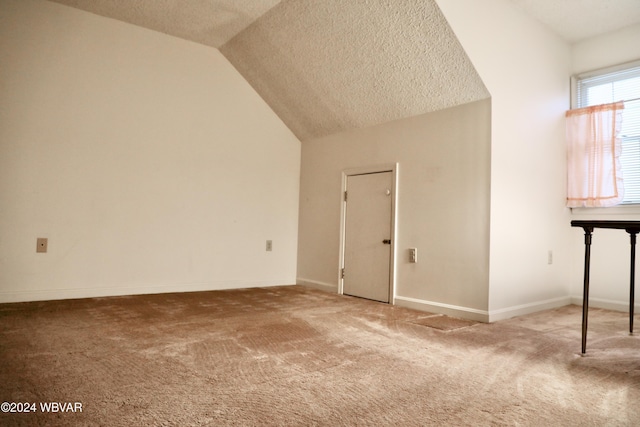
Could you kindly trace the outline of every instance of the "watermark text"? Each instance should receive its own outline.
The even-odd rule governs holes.
[[[0,409],[2,413],[33,413],[37,412],[50,413],[67,413],[65,412],[77,413],[83,411],[83,404],[80,402],[4,402],[0,404]]]

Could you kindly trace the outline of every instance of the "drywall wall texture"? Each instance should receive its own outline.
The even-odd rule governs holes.
[[[629,237],[626,233],[615,230],[596,230],[593,235],[591,271],[590,300],[591,306],[608,308],[627,311],[629,298]],[[640,39],[640,24],[613,32],[572,45],[572,73],[580,73],[613,66],[640,59],[640,51],[638,43]],[[608,209],[573,209],[572,219],[617,219],[638,220],[640,216],[640,208],[636,206],[622,206]],[[575,303],[581,303],[583,280],[582,271],[584,251],[583,229],[573,229],[572,252],[576,268],[572,283],[572,294]],[[640,301],[636,296],[636,310],[640,310]],[[636,269],[640,268],[640,260],[636,259]]]
[[[566,42],[505,0],[438,0],[439,5],[492,96],[491,189],[491,246],[490,315],[493,320],[569,302],[572,265],[572,236],[570,211],[565,207],[566,193],[566,147],[564,137],[564,115],[569,106],[570,47]],[[548,250],[553,251],[553,264],[548,263]]]
[[[488,92],[440,11],[434,0],[371,1],[311,0],[284,0],[222,47],[221,51],[302,141],[356,128],[361,128],[488,98]]]
[[[640,24],[636,24],[607,34],[582,41],[573,45],[571,50],[572,68],[572,74],[576,74],[626,63],[628,62],[640,60],[640,50],[638,40],[640,40]]]
[[[483,100],[456,107],[304,142],[302,146],[301,188],[298,269],[298,281],[338,290],[338,272],[340,267],[341,173],[346,169],[393,163],[399,163],[398,181],[397,226],[395,249],[398,255],[396,267],[396,302],[434,312],[445,306],[456,309],[455,314],[487,321],[489,262],[490,142],[491,100]],[[419,252],[419,263],[409,263],[407,249],[416,247]]]
[[[229,0],[203,1],[162,0],[52,0],[52,1],[143,27],[213,47],[218,48],[279,2],[281,0]]]
[[[29,0],[3,0],[0,4],[0,153],[0,302],[23,300],[291,284],[295,282],[299,185],[300,143],[218,50],[50,2]],[[36,253],[36,237],[49,238],[48,253]],[[265,252],[265,240],[273,240],[273,252]]]

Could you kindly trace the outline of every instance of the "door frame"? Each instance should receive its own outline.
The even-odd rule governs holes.
[[[338,293],[343,295],[343,290],[344,280],[342,276],[342,269],[344,268],[346,227],[346,203],[344,199],[344,195],[347,190],[347,181],[349,176],[352,176],[377,173],[391,172],[392,176],[391,213],[391,248],[389,276],[389,305],[395,305],[395,292],[397,252],[396,237],[397,222],[396,218],[397,204],[398,173],[399,167],[399,163],[390,163],[381,165],[352,168],[346,169],[342,171],[342,178],[340,196],[341,200],[340,229],[340,247],[338,273]]]

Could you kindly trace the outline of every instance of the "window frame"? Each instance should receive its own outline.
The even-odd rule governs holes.
[[[606,74],[622,71],[627,69],[640,67],[640,59],[633,61],[575,74],[571,76],[570,85],[570,105],[572,109],[579,108],[578,97],[578,82],[581,80]],[[589,207],[571,208],[572,213],[580,215],[590,216],[597,215],[640,215],[640,202],[635,203],[622,203],[615,206],[603,208],[593,208]]]

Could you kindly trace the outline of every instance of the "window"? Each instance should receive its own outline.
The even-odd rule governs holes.
[[[624,101],[623,122],[619,136],[622,147],[620,161],[623,175],[624,189],[624,198],[622,204],[640,204],[640,61],[618,67],[582,74],[574,78],[574,107],[579,108],[622,101]]]

